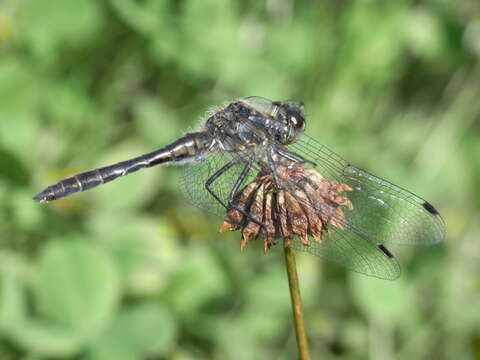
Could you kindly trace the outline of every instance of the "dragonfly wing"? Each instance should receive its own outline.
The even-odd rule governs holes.
[[[233,161],[233,165],[219,175],[217,179],[210,184],[210,189],[214,192],[223,203],[227,204],[231,190],[239,178],[241,173],[247,163],[244,159],[226,152],[213,152],[207,156],[194,162],[186,164],[183,169],[182,182],[182,189],[187,198],[196,206],[211,213],[224,217],[227,211],[220,202],[216,200],[206,188],[207,181],[220,171],[224,167]],[[249,171],[247,175],[240,185],[240,188],[254,179],[255,175],[253,171]]]
[[[346,227],[377,245],[382,244],[429,245],[442,241],[445,235],[445,224],[439,213],[430,203],[408,191],[387,181],[373,175],[350,164],[337,154],[308,136],[304,135],[304,137],[289,147],[290,150],[315,163],[317,171],[328,180],[346,184],[351,187],[352,191],[344,193],[352,203],[353,211],[346,211]]]
[[[310,237],[309,242],[310,246],[306,246],[297,238],[293,239],[292,246],[295,250],[304,251],[346,267],[347,269],[367,275],[383,279],[393,280],[399,277],[401,272],[400,265],[392,254],[383,245],[376,245],[367,239],[345,228],[341,228],[330,226],[329,232],[324,234],[321,244]]]

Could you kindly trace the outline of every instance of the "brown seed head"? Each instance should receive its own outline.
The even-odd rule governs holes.
[[[342,227],[345,221],[344,207],[351,211],[353,206],[350,200],[341,193],[353,190],[347,185],[327,180],[316,170],[304,168],[299,166],[282,166],[277,169],[281,185],[276,184],[271,174],[260,175],[252,182],[247,185],[235,195],[233,205],[242,211],[232,208],[228,210],[220,231],[232,230],[242,230],[241,249],[245,248],[249,241],[260,236],[264,239],[264,253],[274,244],[276,239],[283,239],[286,247],[294,237],[298,237],[304,246],[310,246],[309,236],[317,242],[322,242],[324,233],[328,231],[328,226]],[[248,218],[242,212],[249,214]]]

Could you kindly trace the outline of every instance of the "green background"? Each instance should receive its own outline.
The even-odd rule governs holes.
[[[222,219],[210,219],[187,202],[179,190],[180,167],[158,167],[136,173],[104,186],[48,205],[34,203],[30,198],[44,187],[74,173],[123,160],[159,148],[197,126],[209,108],[239,97],[257,95],[276,100],[299,99],[306,103],[308,133],[355,163],[428,199],[445,217],[448,234],[444,244],[426,248],[391,248],[403,265],[403,276],[395,282],[383,281],[352,273],[302,253],[297,258],[313,359],[480,359],[480,116],[480,2],[476,0],[315,1],[129,0],[1,0],[0,5],[0,359],[84,359],[88,360],[133,359],[295,359],[296,351],[282,251],[277,246],[265,257],[259,244],[252,244],[241,254],[238,233],[217,234]]]

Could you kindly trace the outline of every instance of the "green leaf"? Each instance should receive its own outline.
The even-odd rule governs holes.
[[[60,356],[73,354],[79,350],[81,346],[81,339],[75,336],[69,331],[64,328],[54,324],[49,324],[44,321],[32,320],[27,317],[27,298],[20,282],[13,276],[6,276],[2,279],[0,297],[0,328],[2,335],[10,340],[15,344],[27,349],[31,353]]]
[[[31,353],[40,355],[57,356],[70,356],[76,353],[81,349],[83,344],[82,340],[70,331],[66,331],[64,328],[43,322],[35,321],[26,321],[19,324],[14,328],[10,329],[10,338],[14,343],[19,344],[22,348],[26,348]]]
[[[119,278],[111,258],[100,248],[88,244],[74,241],[70,243],[60,242],[50,243],[44,251],[40,259],[38,283],[36,289],[36,299],[41,313],[79,336],[86,338],[93,337],[106,327],[116,309],[119,296]]]
[[[0,274],[3,278],[8,279],[10,278],[29,283],[35,278],[35,271],[33,266],[24,258],[20,255],[15,252],[7,250],[2,250],[0,253]]]
[[[47,60],[56,55],[60,55],[63,53],[56,50],[60,47],[71,47],[80,45],[85,42],[94,34],[99,27],[101,19],[100,14],[100,7],[96,1],[92,0],[79,0],[74,2],[59,0],[44,0],[40,2],[35,1],[28,4],[28,6],[22,6],[19,16],[19,20],[22,30],[21,34],[23,38],[34,53],[42,58]]]
[[[0,137],[0,145],[4,154],[1,155],[2,166],[7,167],[2,169],[1,177],[11,178],[12,181],[17,180],[22,184],[28,180],[28,175],[26,172],[25,165],[16,160],[31,161],[33,144],[36,144],[38,140],[37,136],[41,127],[39,123],[36,122],[38,114],[36,107],[41,92],[39,84],[39,78],[33,75],[29,67],[19,60],[14,58],[4,58],[0,63],[0,122],[1,126]],[[5,174],[6,169],[14,174]]]
[[[170,19],[170,5],[168,1],[142,1],[142,2],[131,0],[110,0],[110,3],[113,9],[122,20],[137,31],[145,35],[150,36],[154,35],[157,31],[161,30],[164,23]]]
[[[175,273],[182,258],[180,245],[177,238],[177,233],[173,227],[163,219],[138,215],[132,218],[131,214],[125,213],[103,211],[90,219],[88,225],[92,234],[102,241],[112,255],[122,276],[122,282],[125,287],[124,291],[137,295],[155,294],[169,283],[169,273]]]
[[[36,203],[32,201],[32,191],[30,187],[28,190],[11,191],[10,195],[12,199],[12,212],[14,216],[15,221],[18,226],[23,229],[34,230],[38,228],[41,223],[42,217],[42,209]]]
[[[11,328],[18,326],[18,324],[24,320],[26,309],[26,299],[20,284],[18,280],[13,276],[4,276],[1,281],[0,304],[0,329],[3,331],[7,331]]]
[[[29,174],[27,169],[23,163],[12,153],[5,149],[0,148],[0,177],[13,184],[19,186],[24,186],[28,184],[29,178]]]
[[[203,244],[199,244],[190,246],[188,254],[184,259],[182,265],[171,279],[169,288],[167,288],[164,295],[176,310],[191,321],[191,316],[197,313],[202,306],[214,299],[225,295],[228,288],[227,280],[224,273],[221,272],[218,264],[211,251]]]
[[[409,48],[418,56],[429,59],[434,59],[441,56],[443,51],[448,51],[444,36],[446,35],[443,30],[440,22],[440,18],[436,15],[427,11],[421,7],[418,7],[411,11],[405,26],[405,30]]]
[[[93,349],[90,358],[97,360],[103,359],[107,360],[112,359],[137,359],[144,358],[148,356],[158,356],[165,355],[168,350],[174,345],[177,332],[175,321],[166,308],[156,304],[142,304],[128,307],[123,310],[117,319],[96,344]]]
[[[386,318],[393,321],[399,319],[412,311],[413,307],[412,300],[412,295],[410,289],[402,278],[395,281],[386,281],[356,274],[351,274],[350,276],[353,295],[357,303],[365,313],[373,318]]]

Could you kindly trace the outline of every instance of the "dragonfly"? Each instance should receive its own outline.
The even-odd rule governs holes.
[[[90,189],[141,169],[163,164],[178,164],[184,166],[181,185],[183,191],[193,204],[209,212],[225,216],[225,211],[234,208],[241,212],[248,219],[263,227],[262,221],[252,216],[246,208],[235,207],[235,195],[262,172],[270,174],[278,186],[295,188],[299,184],[298,179],[286,185],[279,180],[279,164],[289,163],[293,166],[303,166],[313,168],[326,179],[338,184],[346,184],[351,190],[344,194],[352,204],[352,211],[346,211],[340,227],[331,226],[321,242],[311,241],[308,247],[294,238],[291,245],[294,249],[304,251],[341,265],[353,271],[383,279],[395,279],[400,276],[401,270],[399,263],[387,247],[392,244],[409,245],[433,245],[445,238],[445,224],[439,213],[433,205],[415,194],[355,166],[305,133],[306,119],[303,102],[287,101],[273,101],[260,97],[247,97],[230,102],[209,113],[198,131],[188,133],[161,149],[121,162],[74,175],[49,186],[35,196],[33,200],[44,203],[56,200]],[[312,211],[323,212],[320,206]]]

